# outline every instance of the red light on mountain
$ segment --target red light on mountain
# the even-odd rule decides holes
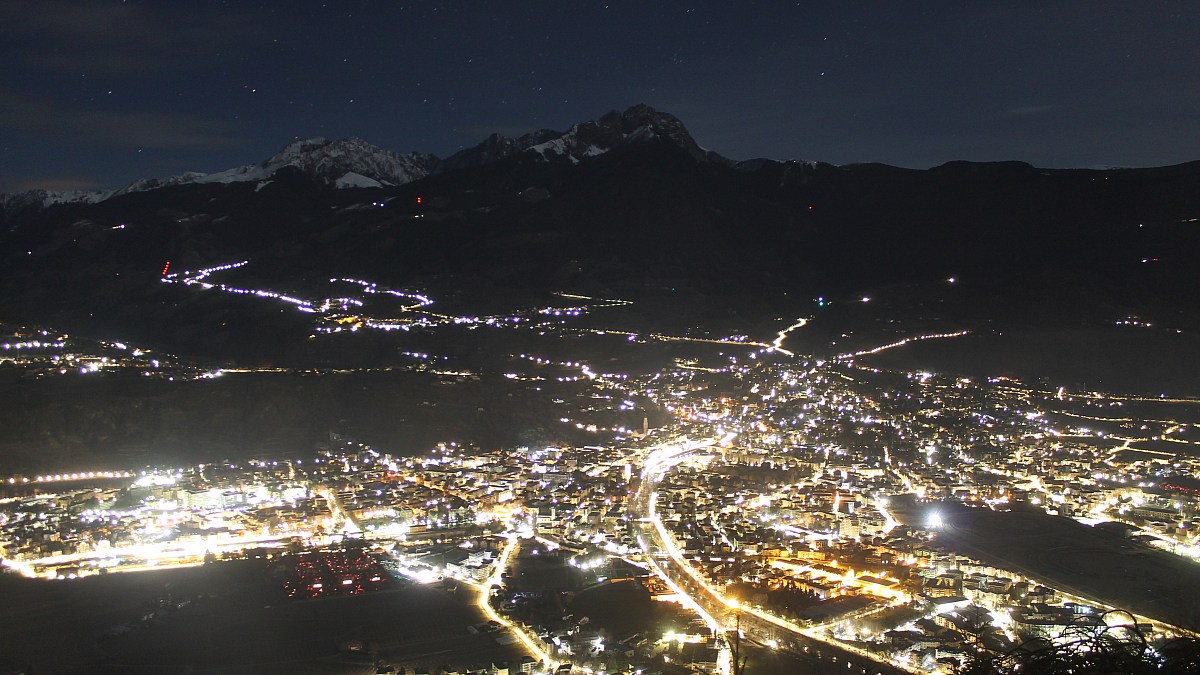
[[[162,270],[162,274],[163,276],[167,275],[171,265],[171,261],[167,261]]]
[[[416,203],[419,204],[423,203],[422,202],[422,197],[419,197],[419,195],[416,199]]]

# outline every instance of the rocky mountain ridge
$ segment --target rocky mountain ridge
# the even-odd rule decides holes
[[[861,298],[880,288],[945,286],[949,277],[968,303],[922,309],[928,316],[984,322],[1014,315],[1029,323],[1058,321],[1082,309],[1109,322],[1132,317],[1187,332],[1200,329],[1194,261],[1200,254],[1200,162],[1157,168],[1110,170],[1047,170],[1019,162],[953,162],[924,171],[872,164],[842,166],[769,160],[734,163],[699,148],[675,118],[639,106],[558,132],[537,132],[513,139],[494,136],[467,154],[443,159],[380,155],[374,167],[346,162],[368,146],[328,141],[299,142],[262,164],[125,193],[94,203],[72,203],[0,213],[0,318],[163,346],[169,351],[248,363],[275,362],[288,354],[305,363],[308,329],[303,315],[161,283],[163,270],[195,270],[242,260],[254,261],[228,278],[295,293],[320,293],[330,278],[351,278],[422,290],[472,288],[467,294],[509,299],[564,291],[600,297],[675,298],[708,308],[717,294],[729,298],[739,314],[799,315],[812,310],[814,297]],[[670,318],[672,331],[713,323]],[[384,171],[407,182],[384,186]],[[339,190],[353,178],[362,187]],[[786,304],[778,313],[763,303]]]
[[[281,168],[294,167],[320,182],[339,188],[369,188],[401,185],[447,171],[480,166],[525,153],[541,161],[574,163],[603,154],[623,145],[662,140],[679,147],[698,160],[733,165],[732,161],[699,146],[678,118],[639,103],[623,112],[611,111],[595,120],[577,123],[565,132],[543,129],[514,138],[493,134],[480,143],[443,159],[431,154],[413,152],[404,154],[381,148],[358,138],[328,140],[320,137],[294,141],[263,161],[212,173],[188,172],[170,177],[142,179],[118,189],[95,191],[57,191],[37,190],[11,195],[0,195],[0,210],[10,212],[59,204],[95,204],[121,195],[189,184],[256,182],[263,185]]]

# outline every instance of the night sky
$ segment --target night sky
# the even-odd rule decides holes
[[[544,127],[559,129],[641,101],[680,117],[701,145],[736,159],[764,156],[844,163],[876,161],[922,169],[954,159],[987,160],[1017,159],[1048,167],[1149,166],[1200,160],[1200,2],[992,2],[982,3],[702,2],[464,1],[456,3],[241,1],[0,0],[0,192],[29,189],[115,187],[137,178],[222,169],[264,159],[294,138],[356,136],[389,149],[449,154],[496,131],[510,136]]]

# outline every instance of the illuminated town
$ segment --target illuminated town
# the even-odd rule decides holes
[[[1200,148],[1196,34],[1200,3],[901,3],[157,2],[150,0],[0,1],[5,77],[0,92],[0,675],[99,673],[385,675],[1200,675]]]
[[[0,554],[8,572],[66,583],[92,576],[267,558],[280,594],[293,602],[370,593],[400,584],[432,585],[470,593],[486,621],[462,628],[525,652],[506,672],[735,672],[740,650],[751,647],[795,653],[821,672],[952,672],[979,645],[1003,650],[1029,638],[1060,639],[1082,624],[1137,631],[1159,642],[1181,634],[1187,616],[1127,606],[1120,595],[1097,593],[1085,561],[1053,580],[1017,535],[989,542],[989,516],[1020,513],[1032,522],[1115,531],[1134,553],[1200,559],[1200,515],[1196,508],[1200,402],[1043,388],[1000,377],[980,381],[872,366],[869,356],[919,340],[954,340],[966,332],[915,334],[821,361],[784,348],[809,320],[782,321],[777,336],[647,334],[584,322],[592,312],[630,303],[560,294],[574,305],[533,307],[501,316],[433,314],[434,298],[412,291],[393,291],[365,281],[332,280],[361,294],[320,301],[211,283],[202,279],[237,265],[162,279],[289,304],[317,316],[313,339],[327,332],[502,328],[564,339],[595,335],[636,344],[683,344],[708,350],[650,371],[622,373],[586,360],[526,352],[507,355],[505,380],[555,388],[562,425],[593,435],[596,443],[574,447],[475,448],[449,442],[415,455],[332,435],[328,447],[310,456],[120,470],[97,467],[2,478]],[[20,330],[2,346],[48,377],[125,369],[181,380],[215,376],[223,372],[157,360],[122,344],[85,345],[50,331]],[[617,632],[564,613],[548,600],[566,590],[635,582],[658,601],[654,630]],[[413,353],[417,367],[457,378],[479,377],[436,355]],[[380,312],[369,304],[374,293],[403,303]],[[1145,585],[1170,587],[1171,578],[1154,578]]]

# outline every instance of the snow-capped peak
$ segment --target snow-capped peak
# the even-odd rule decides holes
[[[259,182],[260,186],[282,168],[291,166],[320,181],[339,188],[357,188],[401,185],[437,173],[487,164],[522,153],[529,153],[539,160],[576,163],[623,146],[648,142],[667,142],[684,150],[698,161],[714,162],[732,166],[734,162],[698,146],[679,118],[639,103],[622,112],[614,110],[595,120],[577,123],[564,132],[544,129],[511,139],[494,133],[478,145],[459,152],[443,160],[433,155],[415,153],[401,154],[380,148],[357,138],[330,140],[319,137],[293,141],[264,161],[209,174],[191,172],[169,177],[139,180],[117,190],[56,192],[39,190],[17,195],[4,195],[0,201],[0,210],[7,211],[69,203],[96,203],[116,196],[185,184]]]
[[[267,180],[283,167],[292,166],[317,179],[337,187],[377,187],[387,185],[400,185],[427,176],[437,167],[439,160],[435,156],[416,153],[401,154],[380,148],[357,138],[340,139],[331,141],[318,137],[292,142],[264,161],[209,174],[189,172],[170,177],[137,180],[117,190],[95,191],[51,191],[37,190],[19,195],[5,196],[3,202],[5,209],[75,203],[96,203],[116,196],[184,184],[259,182]]]
[[[532,153],[543,160],[578,162],[586,158],[602,154],[622,145],[653,141],[663,141],[676,145],[700,161],[713,161],[730,164],[728,160],[697,145],[680,120],[672,115],[660,112],[645,104],[638,104],[622,112],[613,110],[596,120],[577,123],[565,132],[541,130],[513,139],[494,134],[478,146],[461,151],[444,161],[441,169],[446,170],[485,163],[521,153]]]
[[[294,166],[311,176],[336,185],[339,181],[356,186],[370,185],[364,178],[376,185],[400,185],[427,176],[439,161],[434,156],[415,153],[404,155],[383,149],[356,138],[340,139],[331,141],[318,137],[292,142],[271,157],[262,162],[199,177],[192,182],[208,183],[217,182],[223,183],[264,180],[286,166]],[[342,181],[348,174],[357,174],[357,179]]]

